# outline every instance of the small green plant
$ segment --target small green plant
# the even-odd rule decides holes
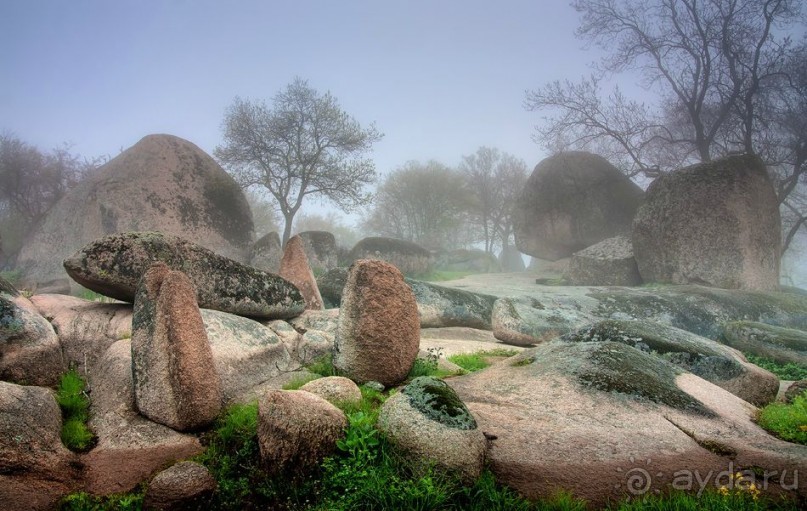
[[[75,369],[71,369],[62,376],[57,390],[56,399],[62,411],[63,421],[61,439],[65,446],[74,451],[83,451],[92,445],[93,435],[86,424],[89,417],[89,399],[86,393],[84,380]]]
[[[784,440],[796,443],[807,445],[807,392],[805,392],[795,398],[791,404],[779,403],[772,403],[766,406],[759,411],[758,421],[759,425],[776,436]]]
[[[807,379],[807,366],[794,363],[790,363],[782,364],[767,358],[756,356],[752,354],[745,354],[748,361],[760,367],[773,373],[781,380],[797,381],[803,379]]]
[[[432,347],[427,350],[427,354],[425,358],[417,358],[414,363],[407,376],[409,380],[422,376],[432,376],[438,378],[442,378],[463,373],[457,373],[439,368],[439,360],[442,356],[442,347]]]
[[[462,353],[449,356],[447,360],[461,367],[467,371],[472,372],[478,371],[491,365],[486,359],[490,357],[508,357],[516,355],[518,352],[515,350],[500,348],[491,350],[481,351],[473,353]]]
[[[609,510],[618,511],[723,511],[760,511],[764,510],[775,511],[794,511],[798,508],[795,502],[783,497],[775,498],[761,495],[759,489],[751,482],[750,484],[737,484],[730,487],[708,488],[699,494],[680,491],[675,491],[665,495],[657,495],[649,494],[639,499],[622,502],[608,507]]]
[[[118,494],[100,497],[91,495],[85,492],[80,492],[71,494],[63,498],[60,502],[58,508],[61,511],[139,511],[142,509],[144,494],[144,490],[141,489],[135,492],[124,494]]]
[[[317,359],[307,366],[306,369],[311,372],[325,377],[330,376],[339,376],[338,372],[333,364],[333,355],[330,352]]]
[[[303,375],[295,376],[287,383],[282,386],[282,390],[298,390],[307,383],[314,380],[321,378],[322,376],[318,374],[305,374]]]

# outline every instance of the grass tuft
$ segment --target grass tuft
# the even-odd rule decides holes
[[[84,380],[75,369],[71,369],[61,377],[56,395],[56,400],[62,410],[63,422],[61,434],[61,439],[65,446],[74,451],[84,451],[92,445],[94,436],[86,424],[89,418],[89,399],[86,393]]]
[[[322,376],[318,374],[307,374],[294,377],[287,383],[282,386],[282,390],[299,390],[303,386],[311,381],[321,378]]]
[[[759,411],[758,420],[759,425],[776,436],[784,440],[805,445],[807,445],[807,391],[801,395],[796,397],[792,404],[778,403],[772,403],[766,406]]]

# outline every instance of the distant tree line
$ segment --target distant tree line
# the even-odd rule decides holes
[[[45,151],[31,145],[11,133],[0,134],[0,269],[12,266],[16,255],[20,248],[26,235],[35,229],[43,220],[52,207],[64,194],[105,161],[105,158],[86,159],[80,155],[72,153],[69,146],[60,147]]]

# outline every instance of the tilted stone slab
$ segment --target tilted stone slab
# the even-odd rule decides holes
[[[562,337],[566,342],[615,342],[622,343],[667,360],[682,369],[697,375],[708,381],[757,406],[763,406],[775,400],[779,387],[779,379],[773,374],[747,362],[740,352],[714,341],[671,326],[645,321],[605,320]]]
[[[141,413],[152,420],[180,431],[195,430],[210,424],[221,411],[221,389],[205,327],[198,307],[194,299],[194,290],[189,280],[183,273],[170,270],[164,263],[155,263],[145,272],[135,299],[132,326],[132,361],[136,404]]]
[[[247,266],[217,254],[199,245],[178,237],[152,232],[130,232],[103,237],[87,245],[63,263],[71,278],[83,286],[112,298],[132,302],[141,276],[153,262],[160,261],[172,269],[181,271],[187,275],[196,289],[196,297],[200,307],[228,312],[235,314],[269,319],[294,317],[304,311],[305,303],[298,289],[288,281],[276,275]]]

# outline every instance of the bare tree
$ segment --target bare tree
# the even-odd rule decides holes
[[[473,154],[464,156],[459,168],[466,181],[468,193],[470,197],[469,211],[473,224],[478,227],[487,253],[493,255],[495,246],[503,247],[508,244],[512,230],[512,213],[516,198],[520,194],[527,179],[527,170],[526,163],[506,153],[502,153],[495,148],[481,147]]]
[[[375,203],[363,222],[363,229],[371,233],[412,241],[432,249],[443,248],[453,248],[464,245],[467,240],[467,231],[462,227],[467,224],[468,196],[462,174],[436,161],[424,163],[411,161],[389,174],[377,189]]]
[[[290,237],[294,218],[307,196],[318,196],[328,200],[345,211],[368,203],[371,197],[363,188],[376,180],[374,162],[365,156],[382,136],[372,124],[366,129],[340,108],[335,98],[329,93],[321,94],[299,78],[295,78],[286,88],[275,96],[270,109],[264,102],[253,102],[236,97],[233,104],[227,110],[223,123],[224,143],[213,152],[223,166],[231,171],[242,186],[261,186],[266,188],[276,200],[285,222],[282,240],[284,244]]]
[[[799,208],[795,201],[803,165],[796,165],[795,146],[782,138],[786,131],[781,123],[796,112],[785,107],[804,95],[798,91],[795,63],[807,60],[805,47],[795,46],[787,34],[800,20],[800,1],[788,0],[574,0],[571,5],[582,14],[577,36],[607,52],[595,75],[579,83],[553,82],[526,94],[526,109],[554,112],[537,131],[535,139],[550,149],[581,148],[598,150],[631,175],[654,175],[689,162],[705,161],[734,152],[757,153],[776,169],[780,204],[784,212]],[[602,79],[626,71],[638,72],[645,87],[659,98],[655,105],[647,105],[625,98],[618,89],[604,98],[599,86]],[[787,242],[798,219],[789,226],[785,236]]]

